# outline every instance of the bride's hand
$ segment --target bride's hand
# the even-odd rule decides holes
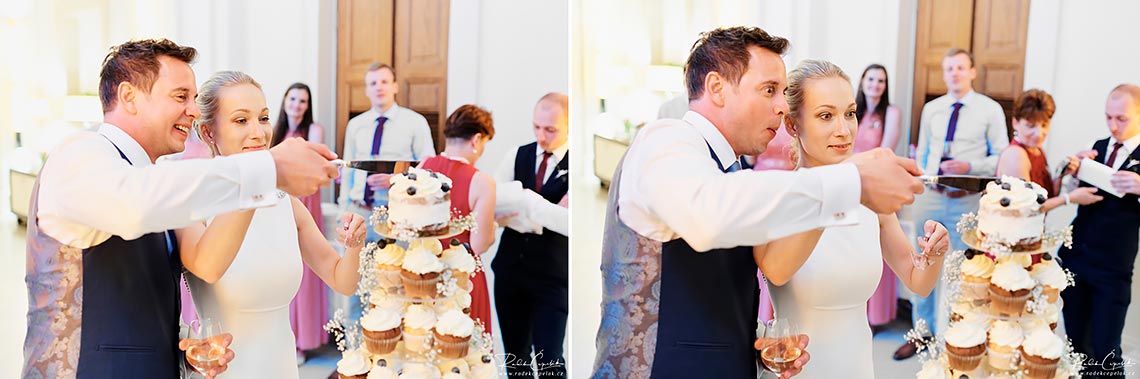
[[[341,215],[339,226],[337,230],[339,238],[347,249],[356,249],[362,247],[367,234],[366,226],[363,217],[357,214],[350,212],[346,212]]]
[[[947,229],[942,224],[932,220],[927,220],[924,225],[925,238],[919,238],[918,244],[924,256],[942,256],[948,251],[950,242]]]
[[[795,360],[792,368],[782,373],[779,377],[781,379],[787,379],[799,374],[804,366],[810,361],[810,354],[807,349],[807,347],[809,340],[808,336],[804,334],[800,334],[798,337],[799,346],[801,350],[801,356]],[[754,348],[758,351],[762,351],[764,348],[777,343],[777,340],[762,338],[757,338],[754,344]]]

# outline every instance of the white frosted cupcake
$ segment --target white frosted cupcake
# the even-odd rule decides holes
[[[1059,297],[1060,292],[1066,288],[1068,284],[1068,277],[1064,271],[1053,258],[1048,260],[1043,260],[1032,266],[1030,273],[1031,277],[1042,285],[1043,294],[1046,294],[1048,304],[1056,304]]]
[[[439,295],[437,286],[441,281],[441,273],[444,267],[441,261],[428,250],[413,248],[405,255],[401,272],[402,280],[406,295],[413,298],[432,299]]]
[[[446,267],[450,270],[452,277],[456,278],[457,284],[460,288],[466,289],[470,288],[469,277],[475,272],[476,264],[474,257],[468,252],[466,248],[459,243],[458,239],[452,239],[450,247],[442,253],[442,261]]]
[[[966,255],[971,258],[964,261],[960,267],[963,275],[961,285],[962,290],[967,300],[983,300],[988,299],[989,295],[988,288],[995,266],[994,261],[984,254],[971,252]]]
[[[959,322],[950,327],[945,336],[946,346],[946,351],[950,366],[954,370],[968,372],[977,368],[986,350],[986,332],[979,324],[968,322]]]
[[[398,379],[441,379],[441,374],[435,366],[419,363],[409,363],[404,366]]]
[[[413,304],[408,307],[404,317],[404,338],[405,348],[410,351],[421,353],[428,351],[432,346],[432,331],[437,321],[436,316],[432,308],[421,304]]]
[[[369,372],[371,365],[367,353],[359,349],[342,352],[342,359],[337,362],[337,372],[340,379],[366,379],[366,376]]]
[[[398,372],[388,364],[387,360],[383,359],[378,359],[373,365],[366,379],[398,379]]]
[[[423,239],[418,239],[411,242],[409,246],[409,250],[414,250],[421,249],[429,252],[438,257],[442,255],[443,249],[442,243],[438,239],[428,238]]]
[[[951,374],[947,368],[942,365],[938,360],[931,360],[924,363],[922,369],[916,374],[916,379],[950,379]]]
[[[1025,370],[1025,378],[1036,379],[1047,379],[1055,376],[1060,358],[1064,351],[1064,344],[1060,337],[1048,330],[1039,328],[1031,332],[1024,340],[1021,347],[1021,355]]]
[[[1022,329],[1017,323],[1008,321],[995,321],[988,333],[987,353],[990,366],[1001,371],[1008,371],[1018,369],[1018,364],[1017,359],[1019,356],[1018,348],[1020,347],[1024,337]]]
[[[439,352],[439,356],[445,359],[456,359],[464,357],[468,354],[469,344],[474,326],[473,322],[469,316],[457,310],[451,310],[446,313],[440,315],[436,323],[434,333],[436,350]]]
[[[373,309],[378,308],[383,308],[402,314],[407,305],[406,301],[387,292],[386,290],[377,288],[370,292],[369,301]]]
[[[456,291],[453,295],[443,300],[437,300],[434,307],[437,314],[443,314],[450,310],[457,310],[465,314],[470,314],[471,297],[469,293],[464,291]]]
[[[1006,254],[1002,254],[997,257],[997,263],[1010,262],[1014,262],[1018,264],[1023,268],[1028,269],[1032,264],[1032,258],[1031,254],[1023,253],[1008,253]]]
[[[400,273],[405,254],[405,250],[396,244],[394,241],[385,239],[377,242],[377,249],[373,256],[377,266],[377,278],[382,288],[392,288],[400,286],[402,282]]]
[[[383,308],[374,308],[366,313],[361,319],[360,323],[363,330],[363,339],[367,350],[373,354],[382,355],[391,353],[395,348],[397,343],[401,340],[402,334],[402,321],[399,313]]]
[[[463,359],[451,359],[449,360],[444,360],[437,366],[440,372],[446,376],[448,374],[457,374],[462,376],[470,373],[470,365]]]
[[[1029,298],[1031,290],[1036,284],[1029,274],[1019,263],[1009,261],[996,264],[989,288],[991,301],[990,306],[993,313],[999,315],[1017,317],[1021,316],[1025,309],[1025,305]]]

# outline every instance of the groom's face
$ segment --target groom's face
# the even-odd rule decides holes
[[[778,54],[759,47],[754,46],[749,48],[750,58],[747,69],[735,86],[730,84],[725,96],[725,109],[728,120],[734,131],[732,145],[738,147],[737,153],[743,155],[756,155],[764,152],[769,142],[775,137],[784,115],[788,112],[788,105],[784,94],[787,84],[785,64]]]

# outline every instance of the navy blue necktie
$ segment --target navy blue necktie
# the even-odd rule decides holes
[[[371,150],[371,158],[375,159],[379,152],[380,148],[385,124],[387,120],[387,117],[381,116],[376,119],[376,125]],[[366,205],[372,206],[374,190],[366,181],[363,200]]]
[[[951,114],[946,135],[941,161],[946,161],[952,159],[950,155],[950,146],[953,141],[960,112],[960,110],[964,105],[958,101],[953,104],[953,110]],[[940,167],[938,173],[941,176],[943,172]]]

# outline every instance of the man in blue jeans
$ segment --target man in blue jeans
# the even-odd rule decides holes
[[[973,91],[971,82],[977,77],[972,55],[966,50],[955,48],[949,50],[942,60],[943,78],[949,93],[924,104],[921,117],[916,160],[919,167],[926,175],[970,175],[993,176],[1000,153],[1009,143],[1006,118],[1000,105],[990,98]],[[945,225],[950,232],[953,249],[965,249],[956,225],[962,214],[977,211],[978,197],[960,190],[936,188],[929,193],[916,199],[914,214],[917,219],[932,219]],[[945,317],[936,317],[940,293],[939,286],[927,297],[912,297],[913,321],[924,320],[934,335],[946,322]],[[907,359],[917,352],[915,345],[907,342],[893,355],[896,360]]]

